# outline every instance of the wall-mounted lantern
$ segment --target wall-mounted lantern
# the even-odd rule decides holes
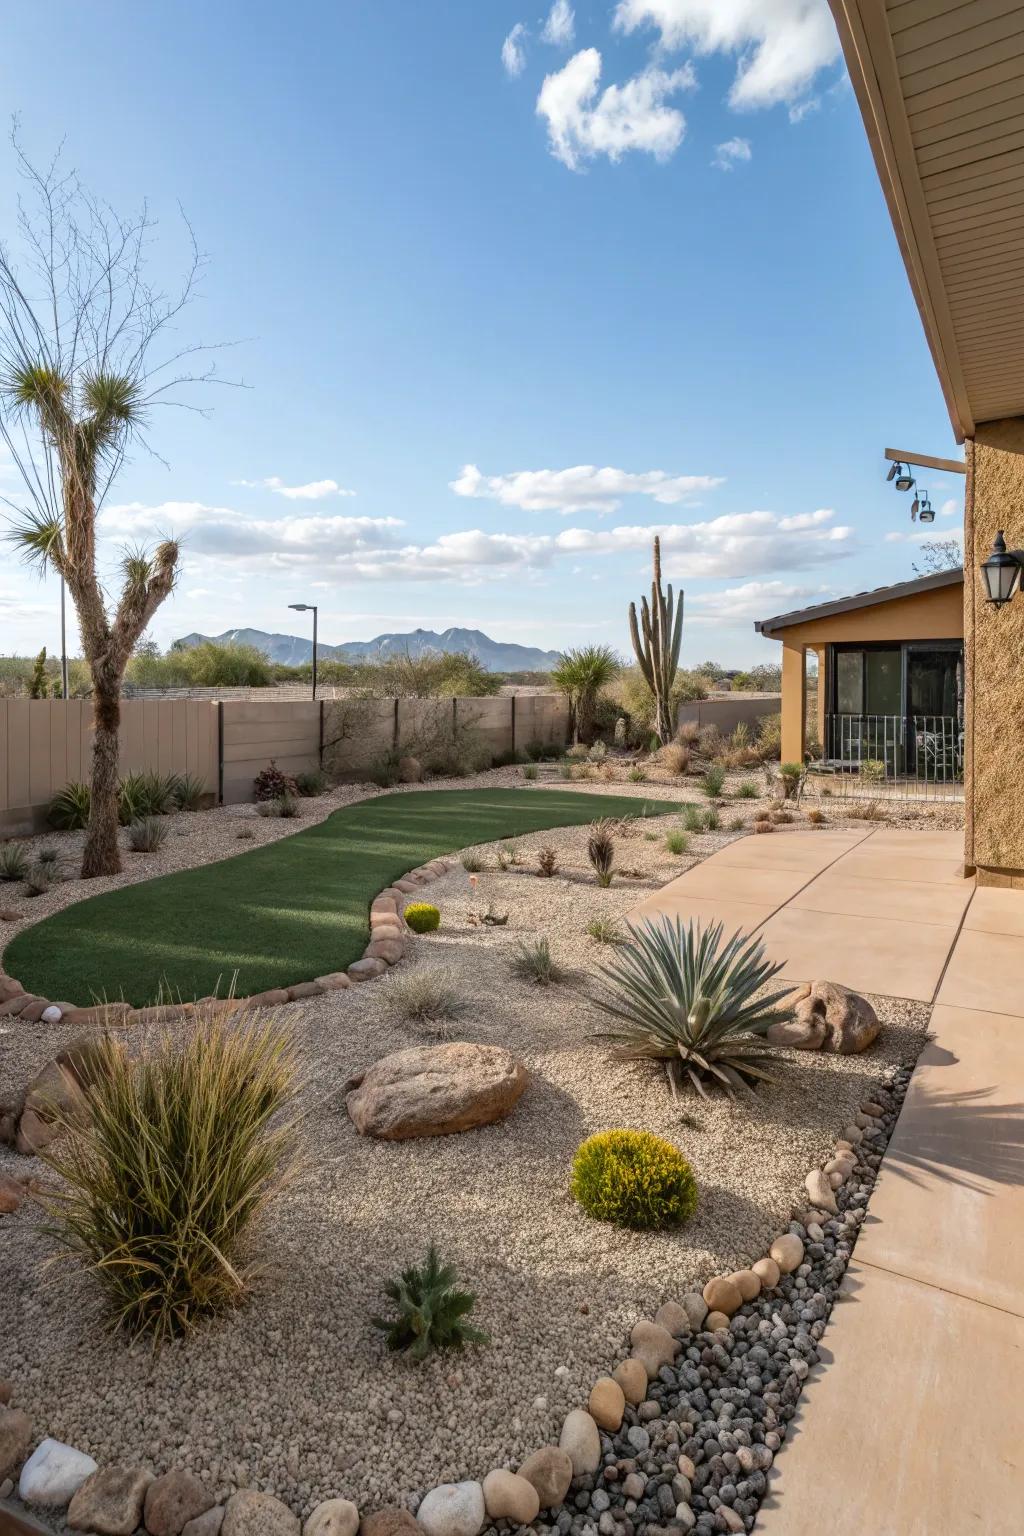
[[[1003,530],[996,534],[991,555],[981,563],[980,569],[987,596],[987,601],[997,607],[1001,607],[1012,599],[1019,587],[1022,567],[1024,563],[1024,550],[1007,550]]]

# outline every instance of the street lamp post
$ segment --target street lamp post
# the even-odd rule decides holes
[[[289,604],[289,609],[302,612],[311,611],[313,615],[312,658],[312,698],[316,700],[317,678],[318,643],[318,606],[304,603]]]
[[[62,575],[60,581],[61,603],[61,675],[62,697],[66,702],[69,696],[68,667],[66,645],[66,600],[65,581]]]

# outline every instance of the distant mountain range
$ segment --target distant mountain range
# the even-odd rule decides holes
[[[440,633],[422,629],[406,633],[382,634],[366,642],[357,641],[334,645],[318,642],[319,658],[355,663],[406,655],[416,658],[433,653],[458,653],[474,656],[488,672],[549,671],[557,664],[559,652],[533,647],[494,641],[481,631],[452,627]],[[214,637],[193,632],[174,642],[175,647],[190,648],[211,640],[217,643],[246,645],[257,649],[275,663],[295,666],[311,661],[312,637],[268,633],[256,629],[243,628],[226,631]]]

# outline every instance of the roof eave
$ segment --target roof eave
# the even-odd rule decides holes
[[[963,567],[956,567],[930,575],[838,599],[754,622],[754,631],[772,639],[779,631],[817,620],[880,605],[906,597],[962,583],[964,579]]]

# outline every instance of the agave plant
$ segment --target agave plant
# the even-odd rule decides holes
[[[610,1042],[617,1059],[662,1061],[674,1098],[687,1081],[705,1098],[708,1083],[721,1085],[728,1094],[770,1078],[760,1062],[773,1049],[764,1037],[770,1026],[790,1016],[777,1006],[787,989],[757,995],[782,967],[766,960],[762,942],[738,932],[723,942],[723,924],[702,930],[692,920],[684,927],[679,918],[666,918],[627,926],[627,940],[600,970],[610,986],[593,1001],[619,1022],[597,1036]]]
[[[396,1305],[397,1316],[390,1319],[375,1317],[371,1319],[375,1327],[385,1332],[388,1350],[404,1352],[411,1360],[421,1362],[434,1350],[460,1349],[467,1344],[486,1344],[489,1336],[466,1320],[477,1300],[473,1293],[455,1289],[457,1277],[454,1267],[441,1262],[435,1246],[431,1243],[425,1264],[406,1268],[397,1280],[385,1284],[384,1291]]]

